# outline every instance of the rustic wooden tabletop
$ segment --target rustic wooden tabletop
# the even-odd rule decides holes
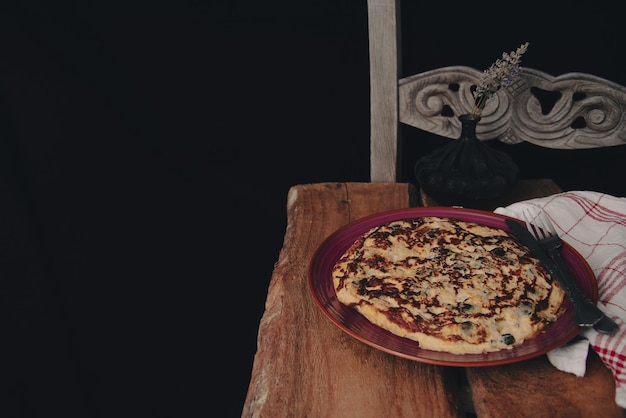
[[[456,367],[428,364],[399,357],[366,345],[347,334],[329,320],[315,303],[308,285],[308,266],[315,252],[323,241],[336,230],[359,218],[384,211],[420,205],[431,206],[436,203],[407,183],[318,183],[292,186],[287,197],[288,222],[283,246],[269,285],[265,311],[259,326],[258,346],[242,417],[380,417],[384,416],[445,417],[626,417],[626,412],[614,403],[615,385],[611,374],[593,350],[589,354],[586,375],[582,378],[558,370],[550,364],[545,355],[506,365],[479,367]],[[496,206],[560,192],[560,188],[550,180],[524,180],[502,200],[485,209],[493,210]]]

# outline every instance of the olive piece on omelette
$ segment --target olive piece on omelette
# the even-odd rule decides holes
[[[424,349],[460,354],[488,353],[517,346],[542,332],[562,315],[565,293],[540,262],[529,254],[529,249],[503,230],[459,219],[430,216],[392,221],[373,228],[363,234],[347,249],[332,269],[333,284],[338,299],[342,304],[352,307],[372,323],[396,335],[416,341]]]

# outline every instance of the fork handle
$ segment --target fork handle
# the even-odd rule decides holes
[[[576,323],[581,326],[592,326],[602,319],[604,314],[588,296],[582,291],[571,277],[566,269],[560,253],[559,248],[548,252],[552,259],[557,270],[557,274],[561,277],[560,281],[573,304],[575,305],[575,312],[574,314]]]
[[[585,303],[590,303],[595,305],[591,300],[576,284],[571,277],[566,269],[564,262],[561,255],[561,251],[555,250],[550,252],[550,256],[553,260],[557,269],[559,274],[567,280],[570,284],[571,290],[578,294],[580,298],[585,299]]]
[[[593,324],[594,329],[599,332],[604,334],[611,335],[615,334],[619,328],[618,324],[612,319],[602,312],[593,301],[591,301],[587,295],[573,282],[570,290],[572,290],[579,295],[578,296],[574,296],[584,300],[579,303],[587,305],[591,304],[594,310],[600,311],[601,315],[600,319]],[[554,250],[550,255],[553,260],[560,274],[564,275],[568,274],[560,252],[560,251]],[[585,318],[577,318],[577,323]]]

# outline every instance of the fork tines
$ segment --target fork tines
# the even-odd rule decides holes
[[[542,211],[537,212],[534,217],[531,215],[529,209],[525,209],[522,214],[524,220],[526,224],[527,229],[538,239],[544,239],[549,237],[558,235],[556,230],[545,213]]]

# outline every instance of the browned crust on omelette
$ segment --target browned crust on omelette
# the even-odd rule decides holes
[[[527,248],[503,230],[452,218],[422,217],[395,221],[373,228],[358,238],[336,263],[332,272],[334,288],[340,302],[355,309],[371,322],[397,335],[417,341],[421,348],[458,354],[483,353],[512,348],[543,331],[563,313],[564,292],[538,260],[530,256]]]

